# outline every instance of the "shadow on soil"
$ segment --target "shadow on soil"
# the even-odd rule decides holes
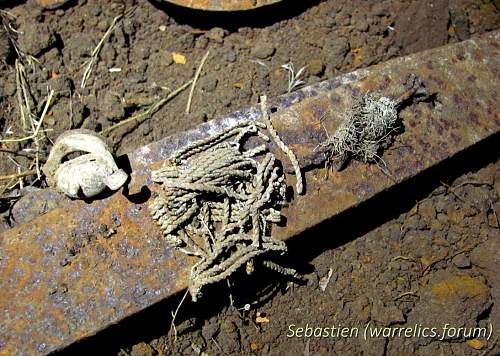
[[[443,183],[449,183],[463,174],[475,171],[497,160],[499,156],[497,144],[500,137],[499,133],[485,140],[430,169],[414,178],[402,183],[354,208],[343,213],[297,237],[293,238],[288,242],[289,250],[283,265],[293,267],[305,274],[312,272],[310,261],[325,251],[339,247],[363,235],[380,225],[397,217],[412,208],[416,202],[423,199]],[[113,354],[142,341],[150,341],[168,333],[171,322],[171,312],[176,308],[185,293],[180,293],[114,325],[92,337],[72,345],[58,354],[63,355],[87,354],[97,349],[100,353]],[[257,270],[252,276],[237,275],[231,278],[233,285],[231,291],[225,282],[204,289],[204,296],[196,303],[189,302],[189,296],[182,306],[176,320],[176,326],[188,320],[189,325],[178,331],[184,333],[203,326],[205,320],[220,313],[229,303],[230,292],[238,307],[254,302],[272,285],[278,286],[262,300],[251,308],[254,309],[277,293],[284,292],[287,280],[279,275]]]

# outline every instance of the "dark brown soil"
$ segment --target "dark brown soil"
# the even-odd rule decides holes
[[[100,131],[140,112],[192,78],[205,52],[211,52],[194,93],[191,114],[185,114],[187,90],[149,117],[111,131],[109,136],[118,154],[128,152],[147,143],[256,103],[259,95],[277,96],[287,91],[287,74],[280,66],[291,61],[297,70],[307,65],[303,81],[312,83],[395,57],[462,40],[500,27],[500,2],[484,0],[385,0],[284,1],[281,5],[246,14],[211,15],[185,10],[160,2],[136,1],[70,1],[58,9],[46,10],[30,0],[25,3],[0,1],[0,6],[9,11],[19,47],[40,61],[26,71],[35,108],[44,102],[48,86],[56,91],[55,100],[44,122],[45,136],[40,142],[42,164],[53,141],[64,130],[81,127]],[[163,320],[152,312],[125,326],[124,337],[112,332],[83,345],[103,352],[139,355],[156,354],[333,354],[467,354],[500,352],[496,343],[500,330],[498,307],[500,301],[498,219],[500,176],[498,162],[457,178],[441,171],[427,187],[421,182],[409,189],[422,191],[415,206],[408,205],[410,200],[378,200],[372,211],[350,215],[293,242],[287,264],[294,264],[305,275],[306,283],[292,284],[277,276],[253,277],[244,284],[234,280],[232,290],[217,287],[198,304],[185,303],[177,320],[179,335],[175,344],[168,338],[170,311],[178,299],[158,308],[166,315]],[[359,327],[360,335],[368,322],[380,326],[412,326],[441,327],[445,322],[454,327],[494,325],[492,338],[466,342],[463,338],[370,338],[287,338],[290,325]],[[0,138],[23,137],[16,95],[15,52],[0,31]],[[32,142],[20,143],[0,144],[0,176],[18,172],[13,160],[25,171],[33,164]],[[85,62],[116,16],[133,7],[133,13],[120,21],[105,44],[85,88],[80,88]],[[0,231],[13,225],[11,199],[0,204]],[[305,239],[315,239],[314,250],[304,253]],[[44,183],[27,176],[23,182],[44,188]],[[175,52],[184,55],[186,64],[176,63],[171,55]],[[331,276],[324,292],[319,286],[331,272]],[[433,190],[441,178],[453,187],[442,185]],[[18,195],[17,186],[2,194]],[[265,295],[268,285],[276,287]],[[36,206],[37,214],[47,209]],[[229,293],[233,298],[233,306],[229,306]],[[488,156],[491,163],[498,157]]]

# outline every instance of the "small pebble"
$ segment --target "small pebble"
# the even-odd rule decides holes
[[[218,81],[214,76],[204,76],[204,77],[200,79],[200,86],[203,91],[208,92],[212,92],[216,88]]]
[[[359,31],[361,32],[365,32],[368,31],[369,27],[369,25],[365,16],[361,16],[353,20],[354,28]]]
[[[144,136],[147,136],[152,130],[151,124],[150,121],[147,121],[142,124],[142,132]]]
[[[200,49],[206,49],[208,45],[209,41],[208,37],[202,36],[198,38],[197,37],[195,44],[195,48]]]
[[[214,27],[216,28],[212,28],[208,33],[207,31],[206,37],[211,40],[218,43],[222,43],[225,36],[225,33],[223,29],[218,27]]]
[[[460,253],[462,254],[459,254],[452,259],[453,264],[457,267],[460,268],[468,268],[472,265],[471,264],[469,257],[464,253]]]
[[[134,345],[130,353],[131,356],[152,356],[156,353],[155,352],[149,345],[143,342],[140,343],[135,345]]]
[[[4,30],[0,28],[0,61],[6,61],[11,51],[10,43],[7,37],[4,32],[6,32]]]
[[[101,31],[102,32],[104,32],[108,30],[110,23],[107,19],[103,19],[97,23],[97,29]]]
[[[224,55],[224,59],[225,61],[233,63],[234,62],[237,60],[237,56],[236,52],[231,50],[232,51],[227,51]]]

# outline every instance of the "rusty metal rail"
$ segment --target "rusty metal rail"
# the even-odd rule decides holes
[[[277,109],[272,119],[283,140],[297,153],[301,165],[306,168],[307,193],[296,198],[284,212],[287,219],[287,226],[274,228],[273,232],[278,238],[287,239],[412,177],[499,131],[500,125],[500,32],[495,32],[475,39],[397,59],[366,69],[359,70],[270,101],[270,106]],[[258,108],[251,108],[220,120],[206,123],[193,130],[164,139],[141,148],[126,157],[133,171],[128,194],[117,193],[105,199],[92,202],[72,201],[28,223],[5,232],[0,239],[0,355],[46,353],[59,349],[88,336],[185,288],[191,261],[169,247],[160,237],[160,231],[150,218],[147,210],[148,190],[158,189],[151,184],[150,172],[176,149],[244,119],[256,119],[259,115]],[[386,175],[374,165],[366,165],[353,162],[343,171],[331,174],[327,181],[322,167],[323,155],[313,149],[327,137],[320,121],[324,121],[327,130],[333,130],[352,96],[362,91],[393,92],[411,72],[418,75],[424,82],[430,92],[437,93],[433,103],[421,103],[407,107],[400,114],[406,128],[383,158],[393,177]]]

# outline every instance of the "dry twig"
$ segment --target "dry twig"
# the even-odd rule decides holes
[[[98,57],[101,50],[120,20],[124,17],[129,16],[135,9],[135,7],[122,14],[117,16],[113,20],[111,24],[101,39],[94,49],[91,54],[91,59],[87,62],[85,71],[82,78],[81,85],[81,89],[85,88],[86,83],[90,76],[98,60]]]
[[[16,16],[9,12],[4,10],[0,10],[0,24],[3,26],[5,34],[15,51],[18,57],[23,63],[33,66],[35,62],[39,64],[39,61],[37,59],[30,55],[24,52],[20,47],[16,39],[17,34],[23,34],[16,30],[12,25],[11,20],[15,20]]]
[[[183,297],[179,303],[175,311],[176,312],[172,312],[171,330],[173,330],[174,334],[174,343],[176,343],[177,339],[177,330],[175,324],[175,320],[177,315],[179,311],[181,306],[185,300],[189,292],[187,289]]]
[[[28,176],[33,175],[37,173],[37,171],[36,169],[32,169],[30,170],[15,174],[5,175],[0,176],[0,181],[5,180],[12,180]]]
[[[24,187],[22,178],[28,176],[36,174],[38,179],[40,179],[41,175],[39,163],[39,136],[44,119],[51,104],[54,93],[51,89],[45,101],[45,104],[41,115],[35,127],[33,122],[35,121],[32,116],[34,116],[30,110],[29,104],[27,104],[28,100],[25,95],[25,102],[19,101],[21,113],[24,107],[25,112],[29,114],[30,121],[32,128],[32,133],[25,137],[0,140],[0,143],[25,142],[23,141],[33,140],[35,147],[35,161],[34,163],[35,169],[30,168],[23,172],[20,165],[16,163],[18,173],[4,176],[0,176],[0,180],[9,180],[9,183],[2,188],[2,195],[7,189],[11,189],[13,186],[10,186],[11,181],[16,179],[19,181],[15,185],[19,183],[20,188]],[[23,90],[23,91],[26,96],[27,91]]]
[[[16,97],[18,104],[20,112],[23,131],[27,131],[27,122],[28,122],[26,115],[30,115],[31,111],[30,104],[28,97],[29,91],[25,75],[25,69],[23,65],[19,59],[16,59],[15,65],[16,73]],[[33,130],[33,124],[31,120],[28,120],[31,124]]]
[[[418,295],[416,295],[416,292],[412,291],[407,291],[409,292],[405,292],[399,295],[394,298],[395,301],[400,299],[406,296],[409,296],[410,295],[418,298]]]
[[[193,79],[191,87],[189,94],[186,109],[184,113],[189,114],[193,95],[195,86],[199,77],[204,64],[207,59],[209,55],[209,51],[208,50],[202,59]]]
[[[54,94],[54,90],[50,90],[50,91],[47,97],[45,105],[37,125],[34,129],[33,133],[30,135],[21,138],[5,139],[0,140],[0,143],[17,142],[19,142],[36,139],[40,131],[41,126],[49,108]]]
[[[172,99],[185,89],[191,84],[193,83],[193,78],[180,87],[168,94],[168,96],[152,104],[148,109],[141,113],[119,122],[118,123],[107,128],[101,131],[101,134],[106,134],[111,131],[122,126],[134,121],[149,117],[162,107],[166,103]]]

